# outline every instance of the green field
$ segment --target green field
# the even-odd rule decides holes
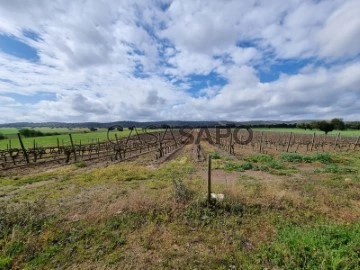
[[[73,139],[75,144],[79,144],[81,139],[81,143],[84,144],[95,142],[99,139],[101,141],[107,141],[107,129],[100,129],[91,133],[88,128],[75,128],[71,129],[63,128],[33,128],[44,133],[64,133],[61,135],[46,136],[30,138],[23,138],[23,140],[25,147],[33,147],[34,141],[35,140],[36,145],[40,147],[51,146],[57,146],[57,139],[59,139],[60,145],[70,145],[69,133],[73,134]],[[0,149],[6,149],[10,143],[12,148],[19,148],[20,146],[17,136],[18,129],[14,128],[0,128],[0,134],[4,134],[8,139],[0,140]],[[254,128],[253,131],[276,132],[291,132],[301,134],[311,134],[315,133],[321,135],[325,133],[318,130],[306,130],[294,128],[293,129],[283,128]],[[356,137],[360,135],[360,130],[352,130],[338,131],[328,132],[328,136],[335,136],[339,133],[343,136],[349,136]],[[127,128],[122,132],[117,132],[117,136],[120,137],[128,136],[129,132]],[[138,129],[139,134],[142,129]]]
[[[258,131],[281,132],[286,132],[290,133],[291,132],[301,134],[311,134],[315,133],[318,135],[322,135],[326,134],[322,131],[318,130],[311,130],[307,129],[307,130],[295,128],[253,128],[254,131]],[[341,136],[354,136],[352,137],[359,136],[360,134],[360,130],[345,130],[343,131],[335,130],[333,131],[328,133],[329,136],[336,136],[339,132]]]
[[[101,142],[107,140],[107,129],[100,129],[96,131],[91,132],[87,129],[71,129],[73,130],[65,129],[36,128],[35,130],[38,130],[44,132],[54,132],[65,133],[60,135],[46,136],[37,137],[29,138],[22,138],[25,148],[33,147],[34,143],[39,147],[53,146],[57,146],[57,139],[59,139],[60,146],[65,145],[65,146],[70,145],[70,140],[69,133],[71,133],[75,144],[83,144],[87,144],[93,142],[97,142],[98,138]],[[7,134],[5,135],[10,139],[0,140],[0,149],[7,149],[10,143],[12,148],[19,148],[20,144],[16,134],[19,131],[16,129],[0,129],[0,133]],[[124,137],[129,135],[130,131],[131,130],[125,129],[121,132],[116,130],[117,137]],[[112,140],[114,137],[115,131],[112,131],[110,136]],[[138,132],[141,133],[141,129],[138,129]],[[132,134],[136,134],[134,130]]]

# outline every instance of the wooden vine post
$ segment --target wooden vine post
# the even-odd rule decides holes
[[[315,131],[314,133],[312,139],[310,151],[312,151],[315,139]]]
[[[289,149],[291,142],[292,136],[292,132],[290,132],[290,134],[287,146],[286,152],[290,151],[289,150]]]
[[[356,141],[354,147],[354,151],[359,143],[360,137],[359,135]]]
[[[334,149],[335,151],[338,143],[338,141],[340,134],[340,133],[338,133],[335,141]]]
[[[74,144],[72,137],[72,134],[69,134],[71,144],[73,153],[74,153],[74,157],[75,161],[77,161],[77,157]]]
[[[231,130],[230,131],[229,146],[229,152],[230,154],[234,154],[233,145],[233,134]]]
[[[20,145],[22,149],[24,155],[27,163],[29,163],[29,158],[25,148],[22,140],[21,137],[20,133],[17,133],[19,139]]]
[[[262,152],[262,148],[263,136],[263,132],[262,130],[260,139],[260,143],[259,150],[261,154]]]
[[[208,158],[208,187],[207,192],[208,194],[207,198],[209,204],[211,201],[211,155],[209,155]]]

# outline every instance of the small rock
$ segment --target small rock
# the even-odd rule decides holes
[[[224,194],[219,194],[211,193],[211,198],[219,201],[223,201],[224,197]]]

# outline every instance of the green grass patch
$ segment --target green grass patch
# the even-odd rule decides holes
[[[224,162],[224,167],[223,167],[225,171],[234,171],[243,172],[247,170],[250,170],[254,168],[254,166],[253,164],[249,162],[242,164],[237,163],[233,162],[226,162],[225,164]]]
[[[261,163],[265,163],[272,162],[274,159],[274,157],[270,155],[262,154],[258,154],[254,155],[251,155],[244,160],[246,160],[250,162]]]
[[[360,239],[360,223],[346,226],[334,224],[335,225],[322,225],[310,228],[309,227],[289,226],[279,229],[276,238],[272,244],[261,247],[263,253],[261,256],[263,262],[271,267],[277,267],[289,269],[359,269]]]
[[[330,154],[328,153],[315,153],[311,155],[302,155],[298,153],[281,153],[280,158],[282,161],[295,163],[299,163],[303,162],[307,163],[316,162],[320,162],[326,164],[333,162],[333,161]]]
[[[210,155],[212,159],[220,159],[221,158],[220,154],[216,151],[214,153],[213,151]]]

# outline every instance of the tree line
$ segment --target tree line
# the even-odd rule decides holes
[[[314,129],[318,129],[324,132],[325,132],[325,134],[334,130],[343,130],[347,129],[347,127],[345,123],[342,119],[338,118],[335,118],[330,121],[323,120],[321,121],[314,121],[307,123],[297,123],[296,126],[297,128],[301,128],[306,130],[308,129],[310,130]]]

